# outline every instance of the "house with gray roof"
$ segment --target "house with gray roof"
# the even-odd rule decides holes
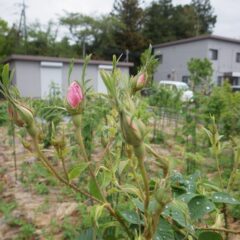
[[[217,36],[211,35],[205,35],[182,40],[159,44],[153,46],[155,56],[159,59],[160,64],[154,76],[155,81],[165,80],[168,79],[186,82],[188,82],[190,73],[188,72],[187,63],[193,58],[198,58],[202,59],[207,58],[212,62],[213,72],[212,80],[215,84],[222,85],[223,79],[228,78],[234,89],[240,89],[240,40]]]
[[[9,63],[11,69],[15,69],[15,76],[12,83],[16,85],[20,92],[21,96],[25,97],[44,98],[48,96],[51,86],[53,83],[58,86],[63,95],[65,95],[68,87],[68,72],[69,66],[72,60],[67,58],[63,58],[40,56],[18,55],[12,55],[6,59],[3,63]],[[112,62],[110,61],[91,60],[88,65],[86,72],[86,79],[89,79],[91,87],[97,92],[102,93],[106,93],[107,91],[99,72],[103,69],[107,71],[112,71]],[[80,59],[74,59],[74,66],[73,70],[71,74],[71,80],[81,80],[82,71],[84,61]],[[129,76],[129,68],[133,66],[133,63],[119,62],[118,67],[121,71],[124,76]]]

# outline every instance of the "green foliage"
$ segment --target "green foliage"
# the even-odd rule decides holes
[[[208,174],[197,171],[187,177],[184,172],[172,171],[172,166],[178,165],[170,160],[177,161],[174,157],[168,157],[158,153],[157,144],[153,147],[149,144],[147,126],[151,127],[153,114],[146,113],[150,108],[138,93],[133,92],[131,83],[138,75],[125,80],[117,68],[117,58],[113,57],[113,71],[110,73],[102,71],[102,76],[108,90],[108,94],[97,94],[87,89],[83,83],[84,97],[84,112],[68,112],[73,121],[67,124],[63,120],[66,109],[56,88],[50,97],[49,102],[35,101],[32,105],[43,110],[34,113],[55,126],[67,125],[67,133],[60,135],[69,139],[55,148],[46,149],[40,135],[30,135],[34,148],[30,151],[35,151],[39,161],[22,165],[22,174],[20,178],[27,188],[30,184],[40,194],[47,194],[54,182],[51,178],[56,177],[64,186],[58,200],[63,200],[67,195],[79,201],[78,211],[81,217],[81,225],[79,229],[66,218],[62,226],[64,239],[88,239],[89,237],[97,239],[152,239],[156,240],[202,239],[208,236],[218,239],[221,234],[212,232],[219,222],[220,211],[226,217],[228,205],[238,206],[239,201],[235,196],[234,187],[240,156],[240,141],[234,138],[228,146],[234,157],[233,166],[229,171],[230,175],[228,185],[221,181],[213,182]],[[149,97],[157,110],[167,108],[172,109],[179,114],[186,110],[186,104],[191,114],[189,124],[193,122],[193,132],[203,118],[193,114],[200,114],[196,110],[201,102],[201,94],[197,94],[193,102],[185,104],[181,102],[181,93],[162,88],[157,88],[155,95]],[[217,162],[217,167],[221,180],[221,174],[219,160],[224,148],[223,139],[219,133],[216,123],[212,117],[212,123],[204,131],[209,138],[214,159],[209,156],[208,148],[200,152],[186,153],[183,145],[182,156],[177,156],[181,161],[185,157],[201,161],[213,166],[213,160]],[[3,93],[10,102],[15,100],[8,88],[10,83],[8,65],[3,71]],[[18,222],[24,239],[34,236],[34,226],[24,226],[25,222]],[[207,72],[201,70],[201,79],[197,75],[199,64],[193,66],[193,79],[198,86]],[[53,128],[52,137],[56,141],[59,128]],[[147,53],[147,60],[140,71],[147,70],[147,63],[151,56]],[[10,215],[12,207],[7,205],[5,215]],[[169,148],[167,134],[164,147]],[[201,230],[202,225],[207,225],[208,231]],[[173,142],[171,146],[172,153],[176,150]],[[40,132],[39,119],[36,126]],[[59,165],[56,164],[56,158],[59,158]]]
[[[144,51],[141,55],[140,59],[141,63],[142,66],[146,66],[146,68],[148,84],[149,85],[151,86],[153,82],[153,75],[157,68],[159,64],[159,62],[152,54],[152,48],[150,44],[150,47]]]
[[[230,134],[232,136],[237,135],[237,134],[240,130],[239,113],[240,93],[236,92],[232,92],[230,85],[226,82],[223,86],[219,87],[215,87],[206,102],[206,107],[204,110],[205,114],[210,114],[214,116],[215,116],[217,125],[219,126],[220,131],[224,136],[225,138],[229,138]]]
[[[190,79],[192,87],[193,90],[195,94],[200,91],[203,94],[208,94],[210,90],[211,84],[211,78],[213,73],[212,64],[209,60],[205,58],[206,59],[191,59],[188,63],[188,69],[190,73]]]
[[[0,126],[4,125],[8,122],[7,107],[7,102],[3,101],[0,101]]]
[[[191,4],[179,5],[173,6],[172,0],[161,0],[157,1],[152,1],[149,6],[145,10],[145,15],[146,15],[144,23],[144,35],[149,39],[152,44],[157,44],[170,41],[177,40],[184,38],[194,37],[201,34],[206,34],[211,32],[216,22],[216,15],[214,15],[214,12],[209,0],[193,0]]]
[[[27,240],[33,238],[35,235],[35,230],[36,230],[34,226],[30,223],[23,223],[20,228],[20,233],[17,238],[17,239],[22,240]]]
[[[202,34],[211,33],[215,25],[217,20],[217,16],[215,15],[214,14],[214,9],[212,8],[210,0],[192,0],[191,3],[192,6],[196,13],[197,17],[197,22],[195,28],[196,26],[197,33],[198,35]]]
[[[47,184],[41,183],[36,183],[34,186],[34,188],[37,193],[37,194],[44,195],[48,194],[49,192],[49,190],[47,186],[45,185]]]
[[[195,220],[203,218],[205,215],[206,214],[212,212],[214,209],[215,211],[215,205],[204,196],[196,196],[190,200],[188,204],[191,216],[192,219]]]
[[[14,202],[7,202],[3,200],[0,200],[0,212],[6,217],[4,218],[8,218],[13,210],[17,207],[17,206],[16,202],[12,201]]]
[[[223,240],[222,236],[221,235],[221,234],[215,232],[209,231],[203,231],[205,232],[201,232],[199,235],[198,240],[204,240],[208,239],[215,240]]]
[[[93,147],[94,131],[98,129],[100,125],[104,122],[106,114],[109,112],[110,108],[109,104],[105,101],[105,99],[100,96],[95,95],[97,96],[92,95],[88,100],[86,107],[86,108],[90,110],[84,112],[83,115],[83,124],[82,128],[83,132],[83,136],[86,143],[87,151],[89,154],[93,149]]]

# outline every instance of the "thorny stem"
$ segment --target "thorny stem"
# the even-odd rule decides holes
[[[105,207],[109,211],[110,215],[114,217],[123,227],[130,238],[134,237],[133,236],[133,235],[128,228],[128,227],[120,215],[115,211],[114,210],[109,203],[103,201],[96,198],[86,191],[79,189],[78,187],[71,183],[66,180],[59,175],[54,168],[49,162],[48,160],[42,152],[39,146],[37,138],[33,138],[33,142],[35,150],[39,159],[42,163],[49,171],[52,175],[53,175],[61,182],[75,191],[80,193],[94,201],[99,203],[103,204],[107,203]]]

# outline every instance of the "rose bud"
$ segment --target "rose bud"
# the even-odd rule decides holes
[[[14,106],[9,104],[8,107],[8,113],[10,120],[12,120],[14,123],[15,124],[19,127],[23,127],[24,126],[24,122],[20,119],[19,115],[15,108],[13,107]]]
[[[84,98],[82,90],[80,84],[75,81],[71,83],[68,89],[67,96],[67,101],[70,107],[74,109],[77,109],[80,105],[82,102]]]
[[[33,124],[34,120],[33,114],[31,110],[25,106],[18,103],[16,103],[15,106],[17,111],[19,115],[19,116],[24,123],[25,126],[31,126]]]
[[[140,73],[140,74],[136,76],[130,80],[131,82],[131,90],[132,94],[134,94],[138,91],[142,89],[146,84],[147,80],[146,82],[147,78],[146,73]]]
[[[145,73],[141,73],[138,78],[136,84],[136,90],[140,90],[145,86],[146,82],[146,78]]]
[[[146,132],[144,123],[139,119],[131,117],[130,115],[123,111],[122,111],[120,115],[120,120],[122,133],[124,138],[127,143],[133,146],[139,146],[143,142]]]

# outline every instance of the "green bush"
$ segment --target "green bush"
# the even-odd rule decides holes
[[[7,102],[3,101],[1,101],[0,104],[0,126],[4,125],[8,122],[7,109]]]
[[[206,118],[209,118],[209,115],[214,115],[221,132],[225,137],[225,138],[229,138],[230,134],[232,136],[237,135],[240,131],[240,93],[238,92],[232,92],[231,86],[227,83],[223,85],[225,86],[219,87],[215,87],[212,92],[207,101],[206,100],[205,113]]]

